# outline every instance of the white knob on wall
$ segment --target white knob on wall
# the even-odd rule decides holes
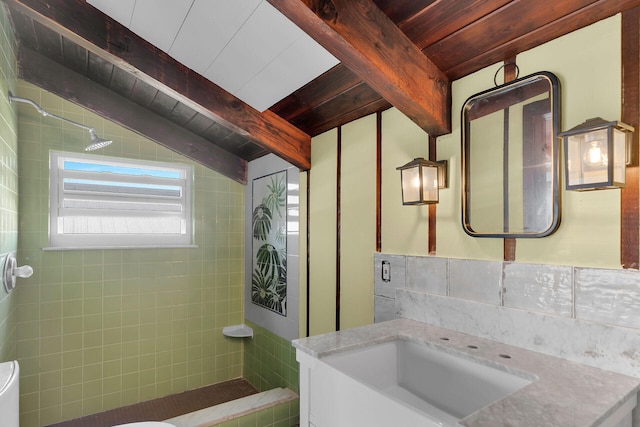
[[[4,287],[7,293],[11,292],[16,286],[16,277],[25,278],[30,277],[33,273],[33,268],[28,265],[18,267],[16,259],[14,253],[8,253],[5,258],[4,263],[2,278],[4,285]]]

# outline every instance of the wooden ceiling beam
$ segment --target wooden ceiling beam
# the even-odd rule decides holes
[[[372,0],[267,0],[274,6],[366,82],[369,86],[431,135],[441,135],[451,132],[451,107],[450,82],[446,75],[378,8]]]
[[[82,0],[2,0],[13,9],[48,27],[99,57],[109,61],[220,124],[228,129],[245,137],[303,170],[310,169],[310,136],[268,110],[261,113],[218,86],[186,67],[101,12]]]
[[[481,19],[424,49],[425,54],[433,58],[451,80],[455,80],[559,37],[640,5],[640,0],[574,0],[565,2],[559,2],[553,10],[556,15],[552,20],[546,13],[550,8],[538,8],[543,3],[535,3],[518,1],[503,7],[499,12]],[[481,44],[475,43],[478,39],[483,40]],[[520,19],[521,16],[527,16],[526,20]]]
[[[122,126],[142,135],[160,144],[226,176],[242,184],[247,184],[247,162],[231,153],[198,136],[182,127],[121,96],[97,83],[78,74],[66,67],[30,49],[23,47],[19,49],[18,72],[20,78],[65,99],[75,103]]]

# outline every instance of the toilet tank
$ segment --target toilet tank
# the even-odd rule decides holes
[[[2,414],[2,427],[19,427],[19,365],[17,361],[0,363],[0,414]]]

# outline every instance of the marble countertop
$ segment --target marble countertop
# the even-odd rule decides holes
[[[460,420],[459,425],[471,427],[494,427],[502,425],[512,425],[522,427],[556,426],[561,427],[578,427],[597,426],[635,395],[640,388],[640,379],[600,369],[462,333],[406,319],[398,319],[347,330],[294,340],[293,345],[299,350],[316,358],[401,338],[421,342],[426,342],[443,350],[467,356],[481,363],[499,365],[511,372],[524,371],[539,378],[532,383]]]

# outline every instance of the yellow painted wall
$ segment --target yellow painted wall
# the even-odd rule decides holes
[[[390,109],[382,113],[382,251],[386,253],[398,253],[416,255],[428,255],[428,206],[403,206],[400,182],[400,172],[395,169],[418,157],[428,158],[428,135],[414,123],[396,109]]]
[[[521,77],[540,71],[549,71],[557,75],[561,83],[561,130],[569,129],[589,118],[600,116],[608,120],[620,119],[621,89],[621,37],[620,16],[618,15],[518,55],[517,60]],[[518,239],[516,245],[516,262],[620,268],[620,190],[584,192],[564,191],[564,175],[561,183],[562,217],[558,231],[549,237],[538,239]],[[501,260],[503,256],[502,239],[473,238],[465,235],[460,224],[460,179],[461,125],[459,113],[465,100],[476,93],[493,86],[493,77],[500,63],[452,83],[453,129],[451,134],[438,138],[438,159],[449,159],[451,187],[441,193],[437,214],[437,255],[446,257]],[[397,220],[384,217],[383,223]]]
[[[618,15],[521,54],[517,58],[521,77],[540,71],[550,71],[557,75],[561,83],[561,130],[569,129],[589,118],[600,116],[608,120],[620,119],[621,89],[621,19]],[[546,238],[517,240],[516,261],[526,263],[539,263],[614,268],[620,268],[620,190],[585,192],[566,192],[562,183],[562,214],[561,225],[556,233]],[[428,255],[427,207],[402,206],[398,167],[417,157],[428,157],[428,139],[426,134],[395,108],[382,113],[382,252],[408,255]],[[311,235],[310,263],[311,285],[311,335],[333,330],[335,317],[335,205],[335,131],[314,138],[312,144],[310,231]],[[485,260],[503,260],[503,239],[470,237],[463,231],[461,223],[461,129],[460,111],[467,98],[493,86],[495,74],[501,64],[496,64],[452,83],[452,133],[437,138],[437,158],[449,161],[449,188],[441,191],[437,212],[437,256]],[[342,317],[356,324],[365,320],[360,314],[372,311],[371,294],[372,252],[348,254],[349,264],[342,262],[343,273],[363,282],[349,290],[349,303],[343,303]],[[355,217],[368,218],[375,203],[375,183],[363,179],[359,187],[365,207],[356,215],[356,206],[344,205],[343,219],[348,219],[341,229],[343,241],[360,248],[366,248],[376,232],[361,233],[352,221]],[[370,116],[343,127],[342,147],[368,139],[367,135],[375,131],[375,120]],[[364,171],[370,171],[375,158],[368,154],[358,159],[366,163]],[[353,160],[348,154],[343,159],[343,172]],[[375,153],[375,144],[372,140],[370,151]],[[352,133],[347,129],[359,129]]]
[[[341,223],[340,320],[340,328],[343,329],[373,323],[373,254],[376,248],[376,184],[376,115],[371,115],[342,127],[341,174]]]
[[[311,148],[312,166],[309,175],[310,194],[309,207],[309,250],[312,255],[309,262],[309,281],[310,285],[309,296],[312,303],[309,311],[310,335],[314,335],[335,330],[336,280],[336,253],[337,241],[336,237],[337,185],[337,142],[336,131],[332,130],[314,138]]]
[[[599,116],[608,120],[620,120],[621,113],[621,19],[618,15],[519,55],[518,63],[522,73],[528,74],[543,68],[557,75],[562,83],[562,117],[561,130],[570,129],[587,119]],[[615,268],[620,268],[620,190],[581,192],[563,191],[562,216],[560,229],[548,238],[534,240],[518,239],[517,244],[517,261],[527,262]]]
[[[300,190],[299,194],[300,198],[299,211],[300,224],[299,237],[299,272],[298,274],[300,287],[299,292],[299,302],[298,306],[299,314],[299,336],[304,338],[307,334],[307,270],[307,238],[308,224],[306,220],[307,216],[307,194],[308,172],[301,172],[299,180]]]

